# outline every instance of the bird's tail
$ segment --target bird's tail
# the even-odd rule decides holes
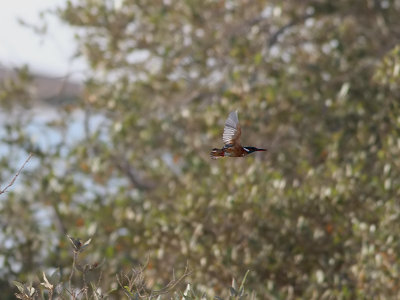
[[[213,160],[214,159],[220,158],[225,156],[224,153],[224,149],[219,149],[215,148],[211,151],[210,156]]]

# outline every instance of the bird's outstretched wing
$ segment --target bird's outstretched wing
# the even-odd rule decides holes
[[[230,113],[225,123],[224,131],[223,134],[223,138],[222,138],[225,145],[231,144],[234,145],[239,145],[240,143],[241,130],[238,119],[237,111],[235,111]]]

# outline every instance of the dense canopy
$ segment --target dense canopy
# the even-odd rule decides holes
[[[29,76],[25,74],[19,82],[4,85],[0,98],[2,110],[15,111],[17,103],[23,101],[25,109],[18,118],[6,117],[0,139],[2,146],[0,177],[3,187],[28,152],[35,154],[16,186],[0,196],[0,290],[9,289],[12,298],[11,280],[37,281],[42,272],[59,267],[63,276],[68,277],[72,261],[71,246],[65,234],[92,240],[85,250],[84,260],[102,262],[102,291],[114,289],[115,275],[149,261],[146,273],[149,286],[163,286],[171,279],[173,272],[182,273],[187,263],[192,274],[184,280],[207,294],[224,296],[233,277],[240,279],[249,270],[245,289],[257,292],[259,299],[312,299],[398,298],[400,263],[400,207],[399,198],[400,176],[400,47],[400,0],[230,1],[226,0],[146,1],[70,0],[53,13],[77,31],[77,55],[89,62],[91,73],[86,77],[83,96],[71,104],[57,107],[58,117],[50,122],[40,124],[44,137],[35,140],[30,133],[36,116],[30,117],[29,84]],[[228,113],[238,109],[244,145],[266,147],[270,151],[251,154],[247,158],[211,160],[208,151],[222,144],[222,129]],[[79,273],[74,273],[73,282],[80,282]],[[42,142],[47,135],[51,142]]]

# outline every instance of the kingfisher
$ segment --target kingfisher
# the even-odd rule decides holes
[[[242,146],[240,142],[241,133],[241,129],[238,118],[237,111],[232,111],[229,115],[225,123],[222,139],[225,145],[222,149],[215,148],[211,151],[210,155],[212,159],[215,159],[225,157],[243,157],[254,152],[259,151],[267,151],[267,149],[258,149],[260,148],[245,146],[247,147]]]

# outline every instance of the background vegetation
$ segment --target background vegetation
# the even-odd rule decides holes
[[[242,278],[249,269],[245,287],[256,292],[260,299],[366,299],[399,299],[400,245],[400,210],[399,197],[400,175],[400,91],[398,86],[400,66],[400,2],[396,0],[225,1],[221,0],[153,1],[68,1],[54,13],[76,30],[78,43],[77,54],[89,63],[92,73],[86,80],[83,97],[73,104],[60,108],[58,120],[41,126],[61,137],[49,145],[42,146],[29,135],[30,118],[7,118],[1,142],[8,151],[1,159],[0,178],[4,184],[18,168],[23,153],[34,153],[29,167],[18,180],[20,186],[0,196],[0,233],[1,291],[14,295],[10,280],[39,282],[43,272],[59,267],[61,276],[68,277],[72,266],[71,246],[65,234],[92,240],[84,260],[101,262],[102,278],[100,285],[103,291],[110,290],[117,274],[149,261],[146,272],[148,286],[163,286],[172,279],[172,270],[183,273],[187,262],[192,273],[184,281],[194,283],[200,291],[224,296],[233,276]],[[243,143],[269,149],[268,155],[258,154],[244,159],[209,160],[209,149],[221,145],[222,126],[229,112],[238,109],[243,130]],[[4,110],[12,111],[19,101],[30,107],[29,95],[24,92],[31,82],[26,74],[19,83],[3,85],[2,100]],[[76,121],[76,112],[82,112],[82,134],[70,139],[71,124]],[[77,272],[71,281],[80,282],[80,276]]]

